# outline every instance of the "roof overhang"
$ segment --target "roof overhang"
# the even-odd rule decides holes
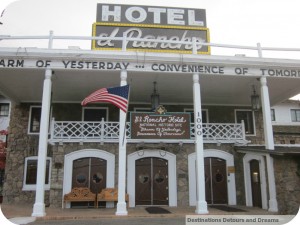
[[[200,75],[202,105],[232,105],[249,106],[253,84],[259,90],[260,86],[259,77],[267,76],[271,106],[300,93],[300,60],[257,58],[234,56],[219,56],[184,54],[151,53],[147,52],[117,51],[66,50],[30,48],[0,48],[0,91],[7,97],[16,102],[40,102],[42,97],[43,83],[46,65],[53,70],[53,102],[81,102],[88,94],[102,87],[118,86],[120,82],[120,71],[125,68],[128,72],[127,82],[131,85],[130,101],[137,103],[146,103],[150,101],[154,81],[156,81],[162,104],[193,104],[193,81],[192,77],[194,68]]]

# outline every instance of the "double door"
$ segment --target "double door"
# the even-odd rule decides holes
[[[136,171],[135,188],[135,200],[136,205],[169,205],[168,176],[168,161],[160,158],[152,157],[147,158],[143,158],[136,161],[136,165],[135,167]]]
[[[73,161],[72,185],[72,188],[79,187],[88,187],[93,193],[97,194],[104,188],[106,188],[106,172],[107,164],[106,160],[99,158],[92,157],[89,157],[85,158],[81,158]],[[94,202],[73,202],[71,206],[73,207],[80,206],[86,206],[90,207],[94,206]]]

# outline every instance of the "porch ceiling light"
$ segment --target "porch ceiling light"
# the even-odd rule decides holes
[[[259,96],[256,92],[254,84],[253,87],[253,94],[251,96],[251,102],[252,110],[256,111],[260,109],[260,105]]]
[[[157,94],[156,86],[157,82],[153,82],[153,93],[151,95],[151,107],[152,111],[155,111],[156,109],[159,105],[160,101],[160,97],[158,93]]]

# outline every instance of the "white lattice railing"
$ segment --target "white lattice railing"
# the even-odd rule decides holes
[[[72,121],[55,121],[53,118],[51,125],[51,142],[119,142],[119,122],[106,122],[103,120],[100,122]],[[203,136],[204,142],[217,143],[221,143],[225,142],[228,143],[245,142],[245,131],[243,123],[203,123]],[[195,124],[191,123],[191,136],[190,140],[163,140],[168,142],[192,142],[195,136],[194,133],[194,125]],[[140,142],[144,140],[135,140],[131,139],[130,134],[130,123],[126,123],[126,133],[128,142]]]

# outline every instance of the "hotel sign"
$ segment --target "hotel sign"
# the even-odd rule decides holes
[[[160,52],[183,53],[192,53],[192,44],[182,43],[171,43],[171,41],[191,42],[194,37],[197,43],[209,42],[209,31],[206,27],[206,13],[204,9],[170,8],[160,7],[123,5],[101,4],[97,4],[97,22],[93,24],[93,36],[98,37],[109,38],[106,40],[93,40],[92,45],[92,49],[97,50],[120,50],[122,47],[122,40],[113,40],[113,38],[119,37],[134,38],[138,39],[140,38],[144,39],[143,41],[133,40],[128,40],[126,46],[126,50]],[[210,54],[210,48],[207,46],[198,45],[197,52],[200,54]],[[159,40],[163,42],[156,42],[153,40]]]
[[[163,114],[163,115],[151,113],[131,113],[131,139],[190,139],[190,113],[179,113]]]

